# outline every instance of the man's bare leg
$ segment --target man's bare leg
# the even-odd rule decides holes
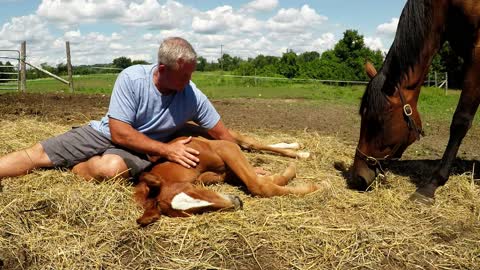
[[[53,165],[40,143],[38,143],[29,148],[10,153],[4,156],[0,157],[0,182],[2,178],[9,177],[24,175],[33,170],[37,168],[52,167]]]
[[[80,163],[76,165],[72,168],[72,172],[88,180],[102,180],[115,177],[120,176],[124,178],[128,178],[129,176],[128,168],[124,161],[120,156],[112,154],[108,154],[101,156],[94,156],[88,160]]]

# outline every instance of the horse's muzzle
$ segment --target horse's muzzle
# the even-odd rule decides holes
[[[366,191],[376,178],[376,172],[375,168],[371,168],[367,165],[365,161],[356,158],[352,167],[351,176],[348,182],[348,186],[353,189],[361,191]]]

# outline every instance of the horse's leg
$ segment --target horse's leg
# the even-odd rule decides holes
[[[226,175],[225,173],[221,174],[216,173],[212,172],[205,172],[198,176],[196,182],[200,182],[207,185],[224,182]]]
[[[163,214],[174,217],[185,217],[193,214],[219,210],[224,209],[242,209],[243,204],[239,197],[234,195],[226,195],[202,188],[193,186],[191,183],[182,183],[181,186],[178,185],[170,189],[162,190],[158,200]]]
[[[305,159],[311,156],[309,152],[299,152],[291,150],[291,146],[285,144],[285,145],[280,144],[274,145],[265,145],[250,137],[241,134],[233,130],[229,130],[231,135],[233,136],[237,144],[244,149],[251,150],[263,151],[267,151],[279,154],[287,157]]]
[[[293,187],[281,186],[275,183],[286,184],[294,175],[295,171],[290,167],[283,175],[269,176],[257,176],[252,165],[247,160],[237,145],[229,142],[217,142],[211,141],[212,145],[217,153],[242,182],[246,185],[247,189],[254,195],[265,197],[269,197],[290,194],[298,194],[300,195],[310,193],[322,187],[312,184],[306,184]]]
[[[460,145],[467,132],[471,126],[471,124],[480,102],[480,71],[480,47],[474,47],[473,53],[470,66],[466,72],[464,82],[464,87],[450,127],[450,135],[448,144],[439,165],[429,180],[424,185],[420,186],[410,199],[414,200],[428,202],[428,198],[433,198],[436,190],[440,186],[444,185],[448,179],[451,171],[451,167],[455,159]],[[480,46],[480,39],[476,42]]]
[[[296,167],[294,163],[290,163],[288,167],[286,168],[282,174],[277,174],[265,176],[259,175],[256,176],[261,180],[272,181],[275,185],[283,186],[287,185],[290,180],[296,177]]]
[[[249,150],[264,151],[268,151],[292,158],[296,158],[305,159],[311,156],[309,152],[298,152],[289,149],[295,149],[299,148],[299,145],[289,144],[264,145],[252,138],[230,129],[229,128],[229,132],[235,140],[235,142],[239,145],[244,149]],[[213,139],[206,130],[193,123],[189,122],[182,127],[175,135],[176,137],[181,136],[200,136],[209,139]]]

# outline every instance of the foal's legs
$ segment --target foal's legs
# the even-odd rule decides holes
[[[236,144],[247,150],[268,151],[292,158],[296,158],[305,159],[310,156],[310,152],[299,152],[289,149],[282,149],[280,145],[264,145],[252,138],[230,129],[229,128],[229,132],[234,139]],[[182,136],[199,136],[210,139],[213,139],[206,130],[193,123],[189,122],[182,129],[176,133],[175,137]]]
[[[464,83],[464,87],[450,127],[450,136],[448,144],[441,161],[439,165],[428,182],[424,185],[418,188],[416,192],[411,197],[412,200],[422,200],[422,195],[433,199],[436,189],[440,186],[444,185],[448,179],[451,169],[452,164],[456,157],[460,145],[467,132],[470,128],[475,114],[480,102],[480,72],[480,47],[475,47],[473,51],[472,62],[465,75]],[[477,46],[480,46],[480,38],[477,42]]]
[[[162,213],[172,217],[186,217],[193,214],[224,209],[238,209],[242,208],[243,204],[239,197],[232,195],[225,195],[203,188],[193,186],[191,183],[181,183],[170,186],[164,186],[160,194],[157,198],[158,203]]]
[[[225,173],[221,174],[220,174],[213,172],[205,172],[198,176],[196,181],[207,185],[224,182],[226,175]]]
[[[258,178],[263,180],[264,179],[272,181],[275,184],[281,186],[285,186],[292,179],[296,177],[296,167],[294,163],[290,163],[288,167],[287,167],[281,175],[277,174],[266,176],[257,176]]]
[[[290,194],[298,194],[300,195],[312,192],[320,188],[319,186],[312,184],[306,184],[293,187],[281,186],[286,184],[289,180],[295,176],[295,169],[291,165],[282,175],[266,176],[258,176],[255,174],[253,166],[250,164],[237,145],[229,142],[219,142],[211,141],[212,145],[217,153],[237,176],[240,180],[244,182],[248,190],[254,195],[265,197],[269,197]]]
[[[271,145],[265,145],[250,137],[241,134],[233,130],[229,130],[230,134],[235,138],[237,144],[244,149],[262,151],[268,151],[292,158],[296,158],[305,159],[310,157],[310,153],[306,152],[298,152],[288,149],[287,150],[288,146],[284,146],[285,148],[277,144],[277,146]]]

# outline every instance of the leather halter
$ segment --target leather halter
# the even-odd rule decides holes
[[[357,145],[355,156],[357,156],[366,162],[368,165],[377,169],[383,174],[385,173],[379,161],[392,160],[397,160],[393,158],[398,150],[402,146],[404,142],[399,142],[401,143],[396,144],[392,150],[390,154],[388,154],[383,157],[378,157],[378,158],[370,156],[364,153],[360,150]],[[410,104],[406,103],[406,100],[401,90],[399,88],[398,90],[400,98],[403,108],[403,114],[409,130],[409,136],[407,137],[407,141],[412,131],[415,133],[416,140],[420,140],[420,136],[424,135],[423,130],[417,126],[414,119],[412,118],[413,110]]]

